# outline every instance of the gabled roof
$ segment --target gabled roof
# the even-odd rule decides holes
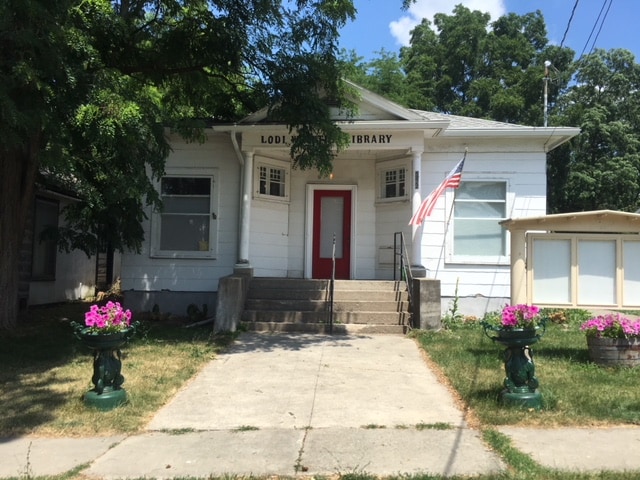
[[[610,233],[640,233],[640,214],[609,210],[600,210],[596,211],[576,212],[531,217],[508,219],[499,223],[510,231],[517,230],[532,230],[556,232],[587,232]]]
[[[354,116],[345,111],[342,111],[336,108],[333,111],[333,119],[337,122],[357,123],[362,121],[371,122],[396,122],[400,121],[408,124],[415,122],[423,124],[441,123],[443,122],[448,123],[447,119],[431,119],[422,115],[417,111],[411,110],[359,86],[348,80],[343,80],[348,86],[352,93],[349,99],[359,106]],[[252,125],[268,122],[268,109],[266,107],[258,111],[249,115],[238,123]]]

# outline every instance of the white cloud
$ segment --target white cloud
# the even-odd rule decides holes
[[[440,13],[451,14],[456,5],[461,4],[470,9],[489,13],[493,21],[506,13],[505,0],[419,0],[409,8],[407,14],[394,21],[389,24],[389,28],[392,35],[398,44],[405,46],[409,46],[410,36],[410,31],[421,22],[423,18],[427,18],[432,22],[435,13]]]

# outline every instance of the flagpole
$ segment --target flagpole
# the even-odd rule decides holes
[[[435,272],[435,279],[437,277],[442,260],[444,256],[445,247],[447,239],[447,235],[449,228],[454,209],[455,205],[455,202],[452,202],[445,225],[443,239],[437,265]],[[463,161],[465,160],[468,152],[468,148],[466,146],[463,157]]]

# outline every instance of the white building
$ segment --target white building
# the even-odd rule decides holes
[[[459,296],[461,312],[476,315],[502,306],[510,296],[510,258],[508,232],[498,223],[508,218],[539,216],[546,214],[546,153],[579,133],[578,128],[530,127],[405,109],[372,93],[354,86],[359,95],[359,112],[354,119],[336,113],[335,119],[351,137],[351,145],[336,157],[331,178],[319,178],[317,172],[293,169],[289,154],[290,134],[286,126],[267,122],[264,110],[235,125],[216,126],[206,131],[206,143],[185,143],[178,135],[171,137],[172,152],[167,161],[165,175],[158,185],[164,204],[163,212],[147,212],[146,239],[142,253],[122,256],[122,285],[129,308],[148,311],[156,305],[161,311],[183,314],[189,304],[205,305],[214,312],[219,279],[238,270],[249,269],[257,277],[325,278],[334,233],[336,237],[337,277],[353,279],[392,279],[394,232],[403,232],[414,270],[440,280],[444,311],[448,308],[447,298]],[[463,156],[466,148],[467,154],[460,188],[444,192],[431,216],[419,228],[407,225],[412,213]]]

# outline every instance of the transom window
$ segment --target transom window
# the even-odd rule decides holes
[[[255,197],[274,200],[289,201],[289,173],[290,167],[288,163],[275,160],[261,161],[256,163],[255,188]]]
[[[259,193],[262,195],[268,195],[280,197],[285,197],[285,173],[284,169],[261,165],[259,168]]]
[[[468,181],[461,183],[460,187],[455,190],[453,220],[453,256],[505,258],[507,253],[506,230],[498,223],[506,218],[507,188],[506,181]]]
[[[388,170],[384,171],[382,188],[383,192],[383,198],[397,198],[406,196],[406,171],[403,167],[398,169]]]
[[[408,188],[407,181],[408,169],[406,160],[395,160],[391,161],[385,161],[378,163],[377,168],[378,190],[377,197],[378,201],[385,202],[389,202],[408,199]]]
[[[167,175],[160,180],[160,193],[163,206],[162,211],[156,215],[153,254],[160,256],[191,256],[196,257],[211,256],[215,253],[216,235],[216,222],[217,216],[215,212],[214,177],[209,175],[195,176]]]

